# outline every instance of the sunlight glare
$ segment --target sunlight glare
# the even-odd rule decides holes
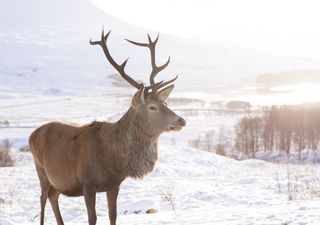
[[[91,0],[92,3],[114,17],[129,23],[148,29],[179,36],[200,38],[213,41],[216,40],[222,40],[242,44],[275,52],[283,52],[294,55],[304,54],[320,56],[320,45],[317,43],[320,38],[320,29],[317,29],[320,18],[318,11],[320,5],[320,1],[310,0],[305,1],[299,0],[202,0],[197,1],[191,0],[163,0],[159,1],[141,0],[132,1],[128,0]]]
[[[308,102],[318,102],[320,94],[320,84],[300,84],[298,85],[278,86],[270,89],[271,93],[269,94],[258,95],[256,94],[243,97],[241,100],[248,101],[254,105],[294,105],[303,103]]]

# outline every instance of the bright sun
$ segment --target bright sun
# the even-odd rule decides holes
[[[180,36],[184,36],[202,38],[209,40],[223,40],[246,45],[253,47],[262,48],[269,51],[291,54],[292,55],[315,55],[320,57],[320,46],[318,43],[320,39],[320,29],[318,29],[318,24],[320,20],[320,2],[312,0],[201,0],[197,1],[193,0],[138,0],[134,1],[130,0],[90,0],[97,6],[111,15],[122,20],[148,29]]]
[[[299,104],[307,102],[315,102],[319,101],[320,91],[320,84],[297,84],[299,85],[278,86],[270,89],[271,93],[268,95],[254,95],[244,96],[243,100],[248,101],[256,105],[270,105],[295,104]]]
[[[160,32],[182,37],[187,37],[195,39],[201,39],[209,43],[220,43],[221,41],[225,43],[246,48],[260,50],[274,54],[280,54],[285,56],[302,58],[314,62],[320,61],[320,31],[319,27],[320,15],[319,11],[320,7],[320,1],[314,0],[194,0],[89,0],[94,4],[109,14],[121,20],[153,31]],[[290,104],[317,100],[320,93],[320,85],[294,85],[296,86],[273,87],[272,94],[267,96],[256,95],[252,96],[247,96],[251,102],[276,104],[285,103]]]

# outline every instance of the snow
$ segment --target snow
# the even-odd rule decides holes
[[[114,74],[114,69],[107,64],[100,47],[88,45],[90,39],[96,40],[100,38],[101,28],[103,24],[106,30],[112,29],[109,42],[111,53],[119,63],[130,57],[126,68],[128,73],[145,82],[150,71],[149,52],[145,49],[134,46],[124,40],[126,38],[138,41],[147,41],[146,35],[148,31],[122,22],[105,14],[85,0],[71,0],[67,1],[59,0],[52,1],[46,0],[28,0],[27,2],[19,0],[11,0],[2,4],[0,10],[0,20],[6,22],[0,23],[0,99],[9,98],[33,97],[41,95],[48,96],[54,96],[77,95],[85,93],[91,94],[105,92],[112,93],[117,92],[126,93],[131,92],[123,88],[113,88],[109,75]],[[260,98],[265,101],[275,95],[263,96],[257,96],[254,90],[247,90],[246,87],[256,86],[255,79],[259,74],[300,69],[319,69],[319,63],[311,59],[283,57],[243,48],[222,42],[211,44],[161,33],[157,48],[157,60],[159,64],[165,61],[170,54],[171,62],[166,71],[159,75],[159,80],[173,78],[178,72],[179,76],[174,94],[186,97],[196,97],[211,100],[249,99],[258,103]],[[151,36],[155,38],[157,32],[151,32]]]
[[[300,151],[294,151],[289,153],[282,152],[275,150],[271,152],[265,152],[261,151],[256,153],[256,157],[254,158],[259,159],[265,161],[284,164],[288,163],[293,164],[318,164],[320,161],[320,151],[318,150],[305,149]],[[237,158],[239,160],[247,159],[250,157],[242,155],[238,155]]]
[[[274,171],[284,172],[285,167],[281,168],[274,164],[258,160],[250,160],[238,161],[187,147],[183,147],[168,145],[160,145],[160,160],[157,167],[153,173],[142,180],[127,179],[122,185],[118,201],[118,224],[267,224],[318,224],[320,207],[317,199],[298,199],[290,202],[286,192],[277,193]],[[1,181],[0,188],[0,195],[4,200],[4,204],[0,205],[1,218],[0,224],[37,224],[39,220],[38,214],[40,206],[39,201],[40,192],[39,183],[31,157],[20,157],[21,153],[30,156],[30,153],[22,153],[16,152],[19,158],[23,158],[17,166],[10,168],[0,168],[0,175]],[[60,205],[63,217],[67,224],[85,224],[87,217],[83,197],[72,198],[61,196]],[[104,193],[98,193],[97,198],[97,206],[98,224],[105,224],[108,220],[106,199]],[[46,213],[46,224],[55,224],[54,216],[49,203],[47,204]],[[154,209],[158,212],[151,214],[145,212],[150,209]],[[280,184],[285,187],[287,180],[283,179]]]
[[[312,164],[306,173],[291,172],[298,177],[296,199],[288,201],[287,179],[288,167],[254,159],[238,161],[188,147],[188,142],[204,132],[224,126],[232,126],[240,115],[218,113],[213,108],[214,101],[228,100],[251,93],[247,87],[254,87],[255,78],[259,73],[301,68],[318,67],[318,63],[311,60],[287,58],[266,54],[221,43],[210,45],[161,33],[157,50],[159,63],[163,62],[171,54],[171,62],[166,72],[160,75],[162,79],[170,78],[179,71],[180,76],[176,83],[176,88],[170,98],[174,100],[170,105],[172,109],[187,120],[187,127],[180,132],[164,134],[160,140],[159,161],[155,170],[143,180],[128,179],[122,184],[118,204],[118,224],[169,224],[209,224],[317,224],[320,218],[319,196],[304,191],[302,183],[309,179],[313,181],[318,179],[319,164]],[[19,0],[10,0],[1,4],[0,19],[5,22],[0,24],[0,121],[9,120],[9,127],[0,125],[0,140],[8,138],[13,145],[11,153],[16,162],[14,167],[0,168],[0,225],[39,224],[39,205],[40,189],[31,154],[27,152],[20,152],[19,148],[27,144],[28,136],[38,126],[52,120],[66,121],[84,124],[94,120],[115,121],[120,118],[129,106],[133,88],[114,86],[112,78],[114,71],[106,62],[100,48],[88,45],[90,38],[96,39],[100,38],[101,24],[105,24],[106,29],[113,28],[110,38],[110,49],[118,62],[130,56],[127,71],[144,82],[150,71],[148,52],[126,43],[122,38],[128,38],[139,41],[146,41],[146,30],[124,23],[101,12],[85,0],[31,0],[27,2]],[[87,224],[87,215],[83,198],[70,198],[61,196],[60,203],[63,218],[66,224]],[[104,193],[98,193],[97,198],[98,224],[105,224],[108,220],[106,197]],[[46,224],[56,224],[50,204],[46,205]],[[305,171],[305,165],[298,165],[298,171]],[[145,213],[149,210],[155,210],[152,214]],[[311,155],[302,154],[309,160]],[[183,102],[180,98],[193,101]]]

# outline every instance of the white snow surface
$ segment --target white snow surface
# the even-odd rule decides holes
[[[127,179],[122,183],[118,201],[118,224],[188,224],[192,225],[201,224],[276,224],[317,224],[320,218],[319,213],[320,208],[319,200],[302,200],[288,201],[286,192],[280,194],[276,192],[276,183],[274,173],[277,165],[258,160],[252,160],[238,161],[190,148],[168,145],[160,145],[160,158],[157,168],[143,180]],[[4,204],[0,204],[0,225],[23,224],[38,224],[40,206],[39,202],[40,190],[38,180],[30,153],[15,153],[20,160],[18,165],[12,168],[0,168],[0,195],[4,200]],[[61,196],[60,201],[61,211],[66,224],[86,224],[87,218],[83,197],[72,198]],[[99,193],[96,206],[98,219],[97,224],[106,224],[108,220],[106,199],[104,193]],[[46,224],[56,224],[49,202],[46,208]],[[158,211],[154,214],[146,214],[147,209],[154,209]],[[285,179],[280,183],[285,188]],[[171,196],[172,204],[167,200]]]

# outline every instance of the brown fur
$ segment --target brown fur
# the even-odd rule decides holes
[[[169,64],[170,59],[160,67],[156,66],[155,57],[155,47],[159,37],[152,41],[148,34],[148,43],[139,43],[128,40],[132,44],[149,48],[151,56],[152,71],[150,75],[150,86],[145,87],[126,74],[124,70],[127,60],[120,65],[115,62],[110,53],[106,44],[110,31],[105,36],[102,30],[101,41],[89,41],[93,45],[100,45],[107,59],[125,80],[138,89],[132,100],[131,107],[117,123],[96,122],[83,126],[78,126],[54,122],[46,124],[35,130],[31,135],[29,141],[41,187],[41,205],[40,224],[43,225],[46,200],[49,198],[58,225],[64,225],[59,208],[58,198],[61,193],[70,196],[84,196],[88,215],[89,225],[95,225],[97,219],[95,209],[96,192],[107,192],[110,225],[116,225],[117,209],[116,203],[120,184],[126,177],[141,178],[153,169],[158,157],[157,149],[158,139],[161,133],[172,130],[179,130],[185,125],[185,121],[169,109],[164,102],[173,89],[174,85],[167,86],[176,80],[178,76],[168,81],[155,83],[154,77]]]
[[[35,130],[31,135],[29,141],[41,185],[41,224],[44,224],[44,209],[47,196],[50,199],[58,224],[63,224],[58,205],[58,198],[60,193],[70,196],[85,196],[87,206],[90,225],[96,223],[95,206],[95,192],[108,192],[108,200],[110,224],[116,225],[116,201],[120,184],[126,177],[141,178],[146,174],[152,171],[158,158],[158,137],[165,131],[180,129],[185,125],[185,121],[164,105],[163,101],[170,93],[174,87],[170,86],[158,92],[162,99],[149,97],[142,102],[138,91],[132,101],[132,106],[117,123],[96,122],[83,126],[79,126],[55,122],[48,123]],[[156,111],[150,109],[151,106],[158,107]]]

